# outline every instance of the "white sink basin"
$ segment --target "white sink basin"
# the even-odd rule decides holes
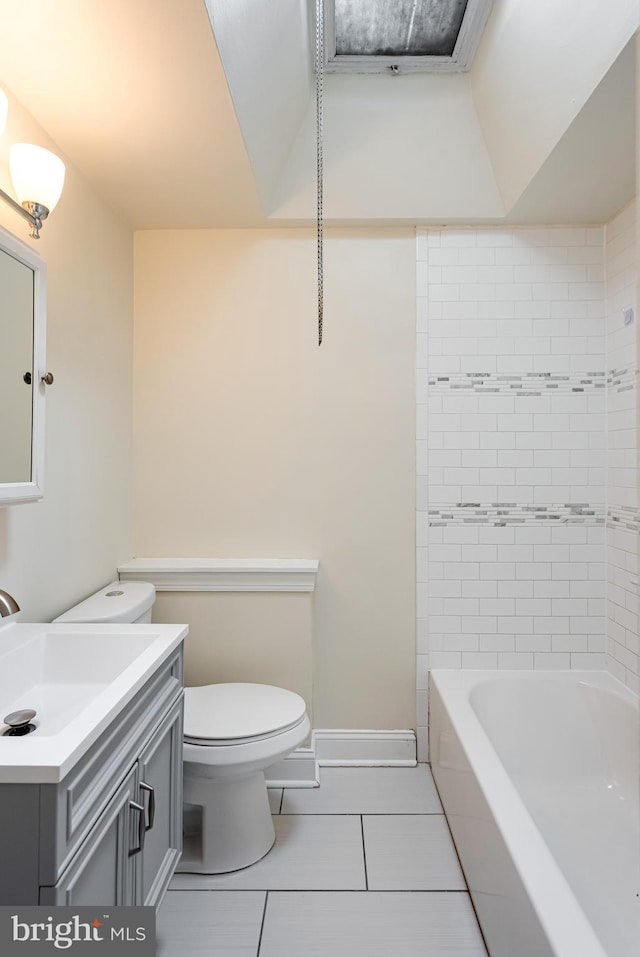
[[[57,782],[61,779],[182,640],[189,629],[182,625],[11,624],[0,627],[0,782]],[[9,713],[25,709],[36,710],[35,731],[19,737],[7,737],[2,733],[8,729],[1,721]]]

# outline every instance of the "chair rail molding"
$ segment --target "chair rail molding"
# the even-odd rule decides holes
[[[153,583],[158,591],[272,592],[314,592],[320,560],[312,559],[240,559],[218,558],[135,558],[118,566],[119,580],[143,580]]]

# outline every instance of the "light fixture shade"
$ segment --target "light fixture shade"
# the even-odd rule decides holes
[[[0,135],[2,135],[4,131],[6,124],[8,112],[8,98],[4,91],[0,89]]]
[[[63,162],[53,153],[41,147],[24,143],[19,143],[11,146],[9,153],[10,174],[19,203],[32,202],[37,203],[47,208],[50,213],[58,202],[64,185],[65,167]]]

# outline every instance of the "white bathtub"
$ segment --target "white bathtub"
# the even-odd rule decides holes
[[[433,773],[491,957],[639,957],[640,947],[639,723],[637,699],[618,681],[604,672],[435,671],[430,672],[430,757]]]

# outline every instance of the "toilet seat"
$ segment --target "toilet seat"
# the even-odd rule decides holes
[[[306,718],[306,704],[298,694],[274,686],[250,683],[223,683],[185,688],[184,742],[201,747],[231,746],[249,744],[282,734],[302,724]]]

